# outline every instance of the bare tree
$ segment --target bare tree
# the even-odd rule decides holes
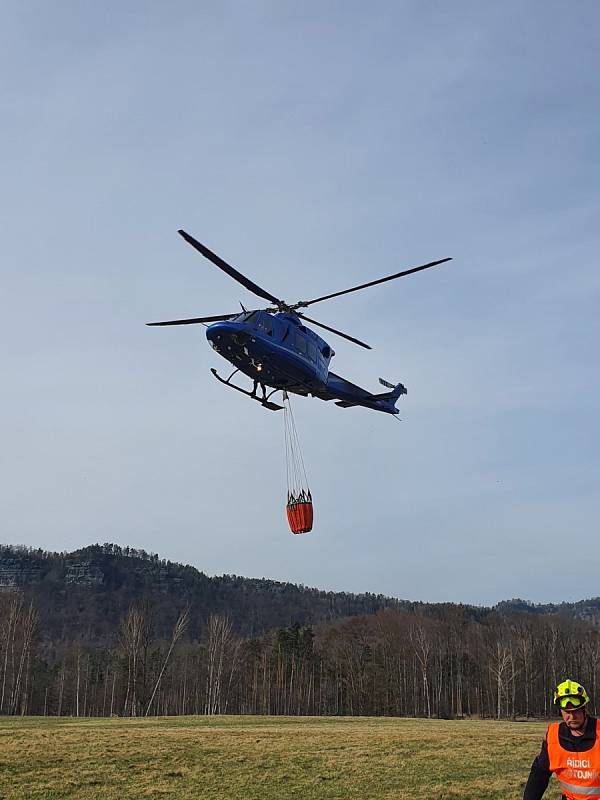
[[[173,631],[169,648],[164,660],[145,711],[145,716],[148,716],[151,707],[156,693],[171,655],[176,644],[183,635],[189,622],[189,609],[184,609],[180,614],[175,624]]]
[[[512,651],[510,646],[498,637],[491,647],[489,654],[489,669],[495,683],[496,691],[496,717],[500,720],[502,707],[502,700],[503,696],[508,696],[508,684],[512,659]]]
[[[137,716],[140,703],[139,673],[143,650],[147,648],[149,637],[149,614],[146,606],[133,604],[129,609],[121,624],[120,640],[127,657],[127,685],[123,709],[124,715]]]
[[[0,625],[0,644],[4,651],[2,675],[2,684],[0,694],[0,714],[4,711],[6,695],[11,692],[14,673],[14,642],[17,626],[23,603],[23,596],[19,593],[11,593],[3,603],[2,616],[2,621]]]
[[[232,636],[232,624],[230,618],[219,615],[211,615],[208,622],[208,637],[207,648],[208,662],[206,692],[206,713],[210,715],[220,713],[221,705],[222,680],[225,655]]]
[[[38,615],[31,601],[27,607],[23,594],[18,592],[10,594],[3,604],[4,608],[0,625],[0,647],[4,649],[4,656],[2,660],[2,682],[0,692],[0,713],[6,709],[10,714],[25,713],[28,705],[28,698],[30,690],[29,675],[32,661],[31,657],[35,632],[38,624]]]
[[[410,631],[410,639],[413,645],[415,655],[420,665],[423,691],[425,700],[425,705],[427,717],[431,717],[431,709],[429,685],[428,674],[428,669],[431,650],[431,642],[425,629],[421,622],[416,622],[412,627]]]

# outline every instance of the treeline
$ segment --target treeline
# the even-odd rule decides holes
[[[231,618],[214,613],[197,625],[203,634],[197,639],[190,639],[191,611],[183,607],[168,637],[157,637],[152,607],[146,602],[134,602],[120,620],[112,646],[98,645],[77,637],[49,643],[40,636],[38,609],[19,591],[0,593],[0,713],[18,715],[126,716],[206,714],[360,715],[456,718],[467,716],[506,718],[551,716],[551,687],[568,675],[582,682],[595,698],[600,664],[600,633],[592,623],[552,615],[490,612],[482,617],[474,616],[472,608],[449,604],[416,611],[385,609],[375,614],[314,626],[296,624],[253,637],[236,634]]]

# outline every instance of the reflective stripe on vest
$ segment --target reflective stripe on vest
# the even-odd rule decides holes
[[[596,739],[592,748],[583,752],[571,752],[566,750],[560,745],[559,736],[559,722],[552,723],[548,726],[547,739],[549,762],[550,770],[555,773],[563,792],[568,800],[588,800],[592,798],[600,799],[600,720],[596,720]]]
[[[583,787],[570,784],[560,781],[561,791],[570,793],[567,797],[577,797],[580,795],[584,795],[587,797],[600,797],[600,786],[592,787]]]

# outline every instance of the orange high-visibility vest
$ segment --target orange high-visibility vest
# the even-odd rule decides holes
[[[558,779],[563,793],[568,800],[600,800],[600,720],[596,720],[596,739],[592,748],[583,752],[571,752],[564,749],[559,743],[559,722],[549,724],[546,738],[547,742],[550,770],[555,773]]]

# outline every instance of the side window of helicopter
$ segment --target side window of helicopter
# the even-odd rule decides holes
[[[308,346],[308,355],[311,361],[316,362],[317,351],[315,345],[310,341],[309,340],[307,344]]]
[[[273,327],[271,318],[267,315],[264,315],[259,318],[257,325],[257,328],[264,331],[267,335],[272,336],[273,334]]]
[[[306,355],[307,349],[306,341],[304,337],[300,334],[296,332],[295,343],[296,349],[302,354]]]

